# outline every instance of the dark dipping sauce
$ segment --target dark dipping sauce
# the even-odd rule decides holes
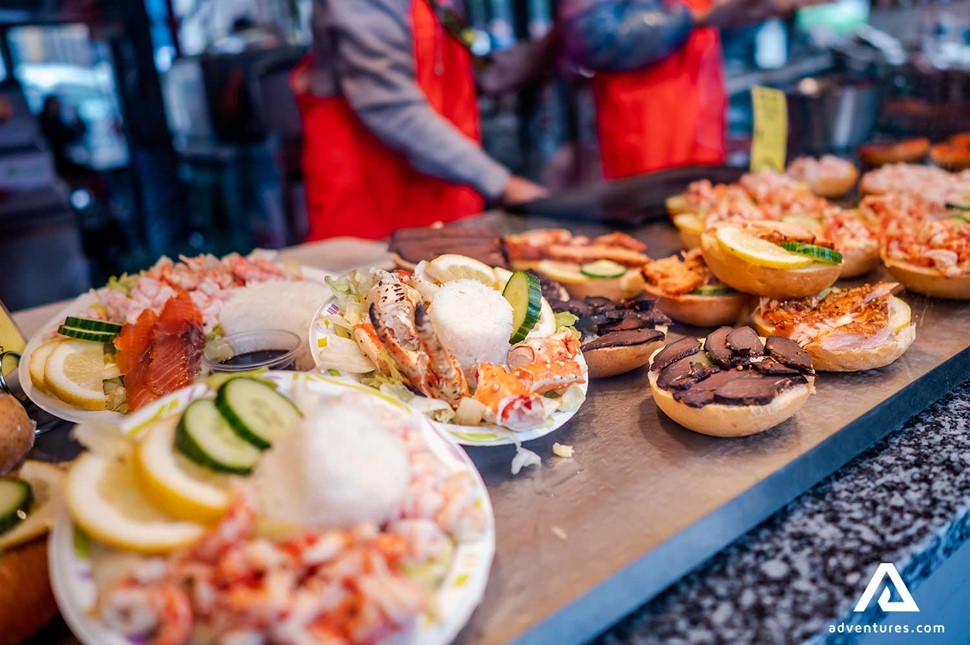
[[[219,365],[230,367],[247,367],[260,366],[272,362],[288,353],[291,350],[271,349],[265,350],[257,350],[238,354],[228,359],[219,362]],[[290,370],[294,369],[295,361],[295,357],[285,364],[274,366],[274,370]]]
[[[695,338],[683,338],[664,347],[654,358],[651,371],[659,372],[656,383],[659,387],[672,393],[674,399],[691,407],[701,407],[712,404],[755,406],[767,404],[783,392],[795,386],[807,383],[808,377],[814,374],[810,358],[806,352],[791,340],[778,336],[770,336],[763,345],[756,332],[750,327],[721,327],[706,338],[703,348]]]

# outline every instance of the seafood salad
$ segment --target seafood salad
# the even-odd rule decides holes
[[[47,332],[28,357],[31,384],[34,390],[79,410],[105,410],[127,413],[197,380],[206,339],[221,334],[220,313],[234,292],[244,287],[270,281],[302,281],[301,269],[274,263],[269,252],[256,252],[246,257],[234,253],[221,259],[211,255],[181,257],[177,262],[165,256],[144,272],[111,279],[107,285],[83,297],[85,303]]]
[[[496,270],[468,257],[448,255],[418,265],[414,272],[375,270],[353,272],[329,283],[336,299],[323,309],[318,320],[317,359],[321,368],[356,377],[363,383],[406,402],[439,421],[466,426],[491,425],[521,432],[547,426],[554,412],[574,410],[583,402],[586,371],[580,350],[580,336],[571,326],[572,317],[558,318],[542,295],[539,280],[532,272]]]
[[[98,595],[89,613],[110,631],[132,641],[166,645],[237,642],[310,643],[375,643],[395,637],[401,642],[423,642],[428,630],[457,610],[452,604],[439,605],[439,590],[451,576],[486,576],[492,548],[475,549],[491,541],[489,508],[483,487],[471,467],[456,458],[423,417],[379,399],[373,393],[306,374],[271,373],[279,382],[237,378],[189,402],[180,416],[158,418],[132,440],[79,437],[91,446],[69,472],[65,498],[73,522],[90,537],[89,560]],[[103,485],[132,481],[126,492]],[[248,445],[253,459],[238,460]],[[261,412],[247,403],[259,397]],[[177,506],[166,504],[175,496],[183,502]],[[473,571],[466,561],[480,559]]]

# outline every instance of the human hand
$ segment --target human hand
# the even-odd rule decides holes
[[[532,201],[543,198],[549,195],[549,191],[542,186],[520,177],[512,176],[508,181],[501,197],[501,203],[504,205],[510,205],[519,204]]]

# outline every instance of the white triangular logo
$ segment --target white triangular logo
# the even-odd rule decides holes
[[[879,588],[884,578],[888,576],[889,580],[878,600],[878,604],[883,612],[920,612],[919,608],[895,567],[892,563],[881,563],[876,570],[862,596],[855,607],[853,612],[862,612],[866,610]],[[897,601],[890,600],[891,596],[889,582],[894,586],[901,600]]]

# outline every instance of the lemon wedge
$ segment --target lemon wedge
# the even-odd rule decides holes
[[[812,264],[812,258],[788,252],[780,246],[761,239],[738,228],[730,227],[722,227],[717,230],[717,239],[721,246],[727,251],[753,264],[772,268],[789,270],[803,268]]]
[[[105,397],[102,378],[104,370],[104,349],[101,343],[78,340],[66,340],[58,343],[52,350],[46,361],[44,375],[45,386],[50,393],[65,402],[83,409],[100,410],[105,408]]]
[[[52,352],[61,341],[58,339],[53,339],[40,344],[32,353],[29,362],[28,368],[31,381],[34,387],[43,392],[47,390],[45,373],[46,369],[46,362]]]
[[[893,333],[898,333],[912,324],[912,314],[910,306],[904,301],[898,298],[894,297],[890,299],[890,323],[892,326]]]
[[[424,268],[424,274],[440,284],[461,279],[469,279],[478,281],[492,288],[496,288],[496,275],[492,268],[478,260],[457,254],[444,254],[430,261]]]
[[[205,524],[218,520],[229,506],[229,477],[212,471],[196,464],[174,449],[175,435],[178,417],[174,416],[160,420],[148,428],[139,441],[134,451],[134,464],[140,478],[145,495],[159,508],[175,518]]]
[[[132,461],[87,453],[77,459],[68,473],[65,482],[65,503],[74,522],[92,538],[112,547],[148,554],[162,554],[187,546],[201,538],[206,529],[204,525],[172,518],[152,504],[142,491],[140,480]]]
[[[541,260],[536,267],[538,272],[543,274],[550,278],[563,284],[571,284],[584,283],[590,280],[588,277],[582,274],[579,264],[549,260]]]
[[[64,478],[64,471],[52,464],[30,460],[24,463],[21,469],[15,476],[31,485],[33,501],[28,511],[27,517],[12,529],[0,535],[0,553],[28,542],[46,533],[52,525],[57,516],[62,503],[62,489]]]

